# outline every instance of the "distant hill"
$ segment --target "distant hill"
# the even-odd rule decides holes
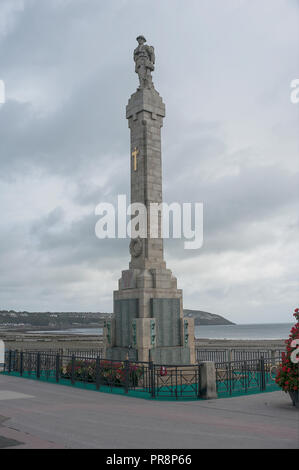
[[[8,311],[6,310],[0,310],[0,328],[44,328],[57,329],[76,328],[102,327],[105,318],[109,317],[110,314],[106,313],[80,312],[29,312],[25,311],[21,312],[17,312],[13,310]]]
[[[184,309],[184,317],[193,317],[195,325],[233,325],[236,324],[232,322],[219,315],[210,313],[208,312],[196,310]]]
[[[82,328],[102,327],[105,319],[110,317],[111,313],[78,312],[17,312],[13,310],[0,310],[0,328],[11,329],[18,328],[29,329],[27,328],[39,329],[47,327],[51,329]],[[224,325],[235,324],[221,316],[202,311],[185,309],[184,314],[185,317],[192,316],[195,321],[195,325]]]

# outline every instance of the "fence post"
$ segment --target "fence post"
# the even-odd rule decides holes
[[[59,352],[56,356],[56,380],[57,384],[59,382],[60,374],[60,355]]]
[[[260,360],[260,368],[261,378],[261,382],[260,386],[262,391],[264,391],[266,388],[265,383],[266,385],[265,376],[265,368],[264,357],[262,356]]]
[[[229,385],[229,392],[231,396],[232,394],[232,375],[231,362],[229,361],[227,368],[228,372],[227,374]]]
[[[125,393],[128,393],[129,387],[129,361],[127,360],[124,361],[125,369],[125,384],[124,382]]]
[[[28,363],[27,361],[28,366],[27,368],[29,376],[31,376],[32,370],[32,361],[31,352],[29,352],[28,354],[27,352],[28,358]]]
[[[100,356],[97,356],[96,360],[95,377],[96,386],[96,390],[99,390],[100,388]]]
[[[14,372],[17,372],[18,370],[18,350],[14,349],[16,350],[13,350],[13,360],[12,367]]]
[[[243,369],[242,373],[244,381],[245,389],[245,393],[247,393],[248,387],[248,378],[247,365],[247,361],[245,360],[243,364]]]
[[[71,383],[73,386],[75,382],[74,378],[75,380],[74,374],[75,376],[75,356],[73,353],[71,363]]]
[[[39,380],[40,376],[40,372],[41,360],[40,352],[38,352],[37,355],[37,363],[36,376]]]
[[[197,369],[197,375],[198,373],[197,382],[197,398],[201,398],[201,371],[200,364],[198,364]]]
[[[18,371],[19,363],[19,351],[16,349],[14,352],[14,371],[16,372]]]
[[[19,372],[22,377],[23,374],[23,356],[24,354],[22,350],[20,353],[20,359]]]
[[[155,398],[155,388],[154,371],[154,366],[152,361],[149,362],[149,366],[150,384],[150,389],[152,398]]]
[[[200,397],[206,399],[210,399],[217,398],[216,379],[216,374],[215,363],[210,361],[205,361],[207,362],[203,362],[199,365],[200,383]]]
[[[11,373],[12,365],[12,352],[13,351],[9,350],[8,359],[9,357],[8,366],[8,373]]]

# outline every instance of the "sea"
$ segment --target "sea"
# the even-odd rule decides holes
[[[195,326],[195,337],[199,339],[240,339],[245,340],[249,339],[254,340],[262,340],[267,339],[271,340],[282,339],[287,339],[290,331],[293,325],[292,323],[267,323],[265,324],[249,324],[227,325],[209,325]],[[72,328],[70,329],[55,331],[55,334],[71,334],[94,335],[102,335],[102,328]],[[39,331],[39,333],[45,333],[43,334],[53,333],[53,331]]]

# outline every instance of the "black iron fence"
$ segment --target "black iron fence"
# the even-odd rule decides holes
[[[5,373],[47,381],[73,385],[77,384],[104,391],[121,390],[125,393],[133,392],[142,396],[155,398],[170,397],[176,399],[188,397],[200,398],[200,374],[198,365],[181,366],[169,365],[158,365],[151,362],[132,361],[128,360],[120,361],[104,359],[99,355],[95,358],[77,353],[70,355],[37,351],[24,351],[10,350],[5,352]]]
[[[154,393],[156,397],[171,397],[178,399],[183,397],[188,398],[201,398],[202,391],[201,388],[201,382],[200,365],[172,366],[157,365],[153,364]]]
[[[116,393],[129,393],[146,398],[152,398],[161,399],[165,397],[176,399],[185,398],[200,399],[202,394],[201,371],[202,364],[186,365],[161,365],[150,362],[133,361],[129,360],[121,361],[103,359],[100,355],[96,357],[86,356],[82,354],[65,354],[36,351],[16,351],[10,350],[5,352],[5,358],[4,373],[68,385],[74,385],[97,390]],[[278,390],[275,380],[277,366],[280,362],[280,356],[262,357],[254,359],[235,361],[215,361],[215,378],[218,397],[230,396],[245,393],[255,393],[259,391]]]
[[[275,382],[275,378],[277,373],[277,368],[281,360],[281,356],[273,357],[264,357],[262,356],[258,359],[254,359],[215,363],[216,373],[216,384],[217,392],[219,397],[224,396],[238,394],[242,393],[246,394],[258,391],[273,391],[279,389]]]

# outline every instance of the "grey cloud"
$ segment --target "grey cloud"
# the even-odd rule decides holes
[[[35,249],[41,253],[51,253],[50,264],[54,266],[81,265],[80,264],[93,267],[97,266],[98,268],[113,267],[121,269],[119,265],[120,260],[128,264],[128,247],[129,241],[126,239],[97,239],[95,232],[95,225],[99,217],[93,214],[93,213],[71,223],[66,223],[61,217],[61,212],[58,207],[54,211],[34,222],[31,228],[32,238],[35,242]],[[113,259],[110,257],[113,252]],[[50,229],[54,226],[55,230]]]
[[[298,2],[248,2],[222,1],[200,2],[190,0],[188,8],[178,0],[153,1],[150,6],[143,0],[100,2],[96,0],[50,1],[24,0],[25,9],[14,14],[15,20],[8,32],[0,36],[1,78],[5,80],[9,98],[0,108],[0,177],[13,193],[17,179],[29,180],[38,170],[44,179],[58,177],[63,187],[65,199],[79,215],[70,220],[66,201],[54,202],[51,210],[40,208],[26,220],[18,221],[21,211],[18,193],[9,199],[9,217],[3,214],[1,224],[1,304],[7,308],[48,309],[111,309],[112,292],[121,271],[129,265],[128,240],[98,240],[94,233],[95,221],[94,208],[100,201],[115,202],[118,194],[129,194],[129,132],[125,118],[127,100],[137,87],[132,55],[136,35],[143,33],[156,48],[157,65],[153,80],[165,102],[167,114],[162,132],[164,195],[166,201],[204,201],[204,247],[197,253],[183,250],[183,241],[165,241],[167,265],[176,272],[185,261],[191,264],[178,284],[184,285],[186,306],[230,314],[238,321],[238,303],[245,301],[244,318],[252,319],[252,310],[256,308],[256,317],[272,310],[282,320],[289,304],[282,294],[272,295],[283,290],[292,296],[295,273],[282,253],[277,255],[277,262],[286,272],[275,280],[245,287],[232,284],[229,289],[211,276],[217,265],[201,267],[201,259],[235,251],[240,256],[275,247],[280,234],[287,245],[293,246],[297,230],[298,178],[295,160],[299,143],[294,111],[289,102],[289,80],[295,72],[294,58],[299,50],[296,43]],[[192,271],[192,259],[198,260],[198,271]],[[250,301],[255,295],[261,304],[254,306]],[[23,194],[24,204],[30,201],[29,195]],[[282,33],[277,35],[277,23]]]

